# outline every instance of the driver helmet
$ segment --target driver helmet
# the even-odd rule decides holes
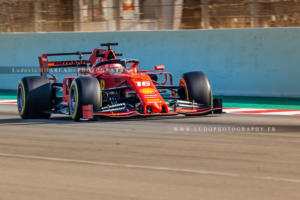
[[[122,73],[123,71],[123,66],[122,65],[118,63],[113,63],[115,64],[109,64],[108,66],[108,70],[109,72],[114,74],[117,73]]]

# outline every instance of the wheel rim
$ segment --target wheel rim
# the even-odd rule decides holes
[[[70,112],[72,115],[75,111],[77,100],[77,94],[74,87],[72,87],[70,97]]]
[[[24,93],[23,88],[19,86],[18,89],[17,104],[19,113],[20,112],[22,112],[24,105]]]

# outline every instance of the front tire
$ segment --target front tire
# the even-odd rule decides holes
[[[20,81],[18,85],[17,96],[17,103],[19,115],[24,119],[37,118],[48,118],[51,116],[52,102],[52,87],[50,81],[46,77],[34,76],[29,77],[25,77]]]
[[[73,80],[70,88],[69,105],[70,114],[73,120],[78,121],[82,118],[82,106],[91,104],[93,105],[93,109],[96,110],[100,108],[102,104],[102,100],[101,91],[100,85],[97,79],[92,77],[79,77]]]
[[[208,80],[208,79],[204,73],[200,71],[194,71],[196,72],[192,72],[184,73],[182,76],[180,80],[180,86],[184,86],[182,90],[178,92],[181,99],[184,100],[190,101],[194,101],[199,104],[203,104],[206,106],[212,106],[213,97],[212,94],[211,86]]]

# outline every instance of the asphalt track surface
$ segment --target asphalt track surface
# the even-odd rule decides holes
[[[300,116],[271,116],[228,114],[185,118],[181,116],[140,119],[120,120],[100,119],[96,121],[76,123],[66,117],[56,116],[48,120],[21,120],[17,114],[15,105],[0,105],[0,200],[33,199],[70,199],[141,200],[145,199],[149,200],[230,199],[300,199]]]

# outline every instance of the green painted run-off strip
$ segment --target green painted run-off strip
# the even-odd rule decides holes
[[[223,107],[234,108],[248,108],[269,109],[277,109],[296,110],[300,110],[300,98],[292,98],[272,97],[251,97],[231,96],[220,96],[218,97],[223,99]]]
[[[224,107],[235,108],[246,108],[277,109],[298,110],[300,110],[300,98],[292,98],[270,97],[252,97],[230,96],[216,96],[213,98],[222,98],[223,100],[223,105]],[[0,99],[17,99],[16,94],[17,96],[17,91],[15,90],[0,90]]]
[[[17,91],[15,90],[0,90],[0,99],[17,99]]]

